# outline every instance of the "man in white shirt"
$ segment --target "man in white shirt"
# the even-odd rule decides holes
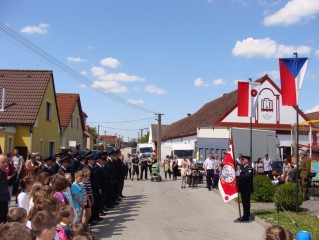
[[[15,195],[17,193],[19,185],[19,181],[21,180],[21,172],[23,168],[24,160],[22,156],[20,154],[19,156],[19,151],[16,149],[14,149],[13,154],[12,161],[17,173],[16,178],[16,180],[13,186],[12,195]]]
[[[215,164],[214,160],[212,156],[212,153],[209,153],[207,158],[204,162],[203,166],[205,170],[206,174],[206,181],[208,190],[211,191],[212,186],[213,188],[214,171]]]
[[[272,179],[272,161],[273,160],[269,159],[268,154],[265,154],[265,158],[263,159],[264,169],[264,174],[268,176],[268,177]]]

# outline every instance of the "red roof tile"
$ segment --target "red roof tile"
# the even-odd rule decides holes
[[[35,123],[38,113],[41,104],[46,90],[51,77],[53,82],[53,75],[52,71],[32,70],[0,70],[0,101],[2,101],[2,90],[4,87],[6,91],[5,98],[5,111],[0,111],[0,125],[20,125],[31,126]]]
[[[197,127],[211,126],[232,107],[237,103],[237,90],[230,93],[225,94],[221,97],[206,104],[195,113],[172,124],[167,128],[162,137],[163,141],[164,140],[181,137],[183,136],[194,135],[197,131]]]
[[[82,111],[81,105],[80,98],[79,94],[61,93],[57,93],[56,96],[58,109],[60,121],[60,126],[62,127],[66,127],[69,125],[71,117],[74,111],[76,105],[78,102],[80,116],[82,127],[83,132],[85,129]]]

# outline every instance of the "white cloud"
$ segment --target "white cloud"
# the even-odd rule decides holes
[[[319,105],[314,106],[313,108],[306,110],[305,111],[306,115],[308,113],[315,112],[319,111]]]
[[[194,85],[197,87],[205,87],[209,85],[207,83],[203,83],[205,82],[200,78],[198,78],[194,80]]]
[[[150,85],[145,87],[145,91],[149,93],[162,94],[166,94],[166,91],[154,85]]]
[[[87,72],[86,71],[82,71],[79,73],[83,76],[86,76],[87,74]]]
[[[129,75],[125,73],[105,73],[105,74],[100,76],[99,78],[102,80],[109,81],[114,81],[131,82],[140,82],[144,81],[144,78],[133,75]]]
[[[116,68],[120,66],[121,66],[121,64],[118,60],[114,58],[108,57],[109,58],[105,58],[100,61],[100,64],[103,66],[112,68]]]
[[[319,1],[317,0],[290,0],[292,1],[288,1],[286,5],[273,14],[264,18],[264,25],[266,26],[277,25],[292,25],[297,23],[304,19],[308,19],[315,18],[315,16],[319,11]]]
[[[226,81],[222,79],[216,79],[212,80],[213,87],[214,86],[225,85],[226,83]]]
[[[145,80],[143,77],[139,77],[134,75],[129,75],[125,73],[109,73],[102,67],[92,67],[91,70],[93,76],[97,76],[100,80],[107,81],[113,81],[132,82],[141,82]]]
[[[102,67],[93,67],[92,66],[91,71],[94,77],[95,76],[102,76],[106,74],[106,72],[104,68]]]
[[[79,87],[82,88],[87,88],[87,85],[85,84],[80,84]]]
[[[86,62],[86,60],[78,57],[69,57],[66,59],[70,62],[76,62],[77,63],[82,62]]]
[[[258,75],[258,77],[263,77],[266,73],[272,80],[276,81],[280,79],[280,75],[279,71],[275,70],[270,70],[272,71],[264,71],[260,72],[256,75]]]
[[[315,50],[315,54],[318,58],[319,56],[319,49]]]
[[[133,99],[128,99],[127,102],[132,104],[139,105],[144,104],[144,101],[141,99],[135,99],[137,100]]]
[[[118,82],[114,81],[94,81],[92,85],[93,88],[99,88],[103,89],[107,92],[116,93],[123,93],[128,91],[127,87],[123,86],[121,86]]]
[[[26,26],[20,30],[20,32],[30,34],[43,34],[47,33],[49,26],[49,24],[43,23],[40,24],[36,26],[37,25],[30,26]]]
[[[293,52],[297,52],[301,55],[310,53],[311,49],[309,46],[288,46],[281,44],[276,43],[275,41],[269,38],[255,39],[250,37],[241,41],[237,41],[234,48],[233,48],[232,52],[234,56],[242,56],[250,58],[254,57],[273,58],[277,58],[287,56],[291,56]]]
[[[131,89],[134,91],[139,91],[139,87],[136,87],[136,86]]]

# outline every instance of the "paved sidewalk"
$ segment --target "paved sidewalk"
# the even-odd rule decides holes
[[[109,212],[104,221],[99,225],[94,227],[94,234],[100,239],[128,239],[132,240],[149,239],[159,239],[163,240],[176,239],[190,240],[199,239],[212,239],[221,240],[225,239],[234,240],[263,240],[266,226],[262,221],[253,221],[242,223],[235,221],[238,217],[238,210],[235,204],[225,204],[222,200],[217,190],[209,191],[201,183],[198,189],[193,189],[189,188],[183,189],[180,188],[180,180],[176,181],[159,182],[143,181],[134,181],[126,180],[124,193],[127,197],[119,205]]]

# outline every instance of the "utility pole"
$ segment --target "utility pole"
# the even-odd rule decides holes
[[[99,136],[100,125],[98,125],[98,134],[96,144],[97,142],[97,148],[95,149],[99,150],[99,140],[100,134]]]
[[[157,115],[158,124],[157,133],[157,160],[160,164],[161,160],[161,116],[165,114],[163,114],[157,113],[159,114],[154,114]]]
[[[106,131],[104,131],[104,152],[106,148]]]

